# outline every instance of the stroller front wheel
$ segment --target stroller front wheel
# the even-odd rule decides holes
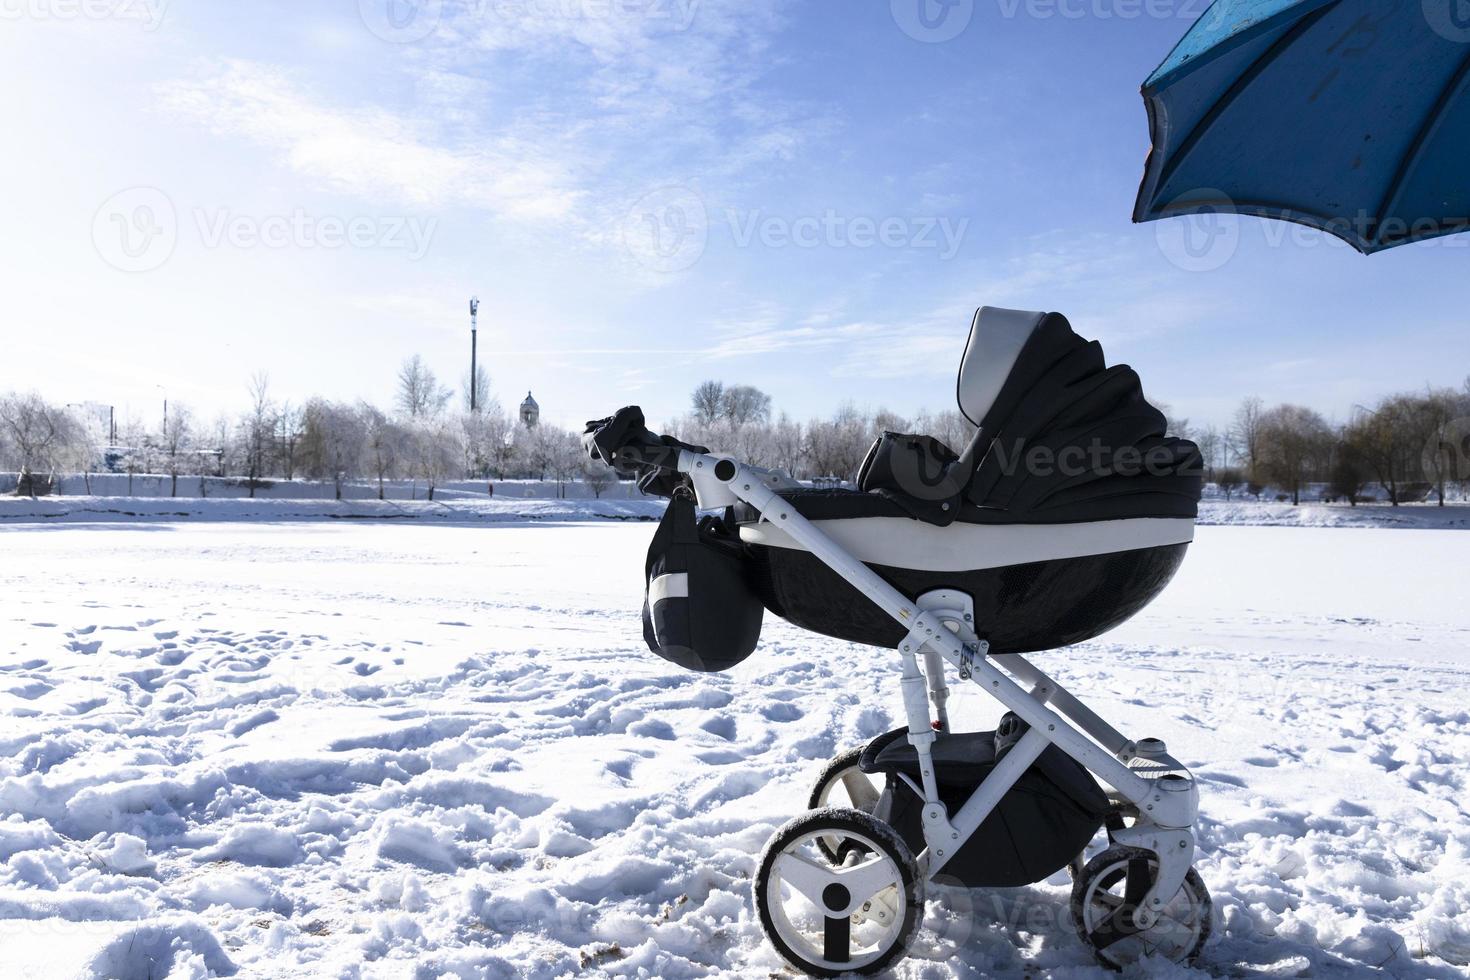
[[[815,782],[807,803],[808,811],[832,807],[843,807],[869,814],[874,813],[881,791],[869,775],[861,771],[858,764],[865,748],[860,746],[846,751],[830,761],[823,769]],[[836,835],[817,839],[817,844],[824,856],[835,865],[845,862],[848,853],[856,849],[861,854],[861,845],[854,841]]]
[[[1191,867],[1178,891],[1164,905],[1153,924],[1142,931],[1132,924],[1132,913],[1158,872],[1158,858],[1146,850],[1117,845],[1094,857],[1074,880],[1071,904],[1072,918],[1080,936],[1103,965],[1118,970],[1146,956],[1159,956],[1178,963],[1193,962],[1207,941],[1212,927],[1213,905],[1207,889],[1197,871]]]
[[[847,973],[871,974],[883,969],[906,951],[923,913],[923,882],[911,851],[894,829],[866,813],[848,808],[831,807],[800,815],[781,827],[767,844],[760,861],[754,885],[755,905],[763,930],[782,957],[795,968],[815,977],[835,977]],[[819,845],[825,837],[854,842],[842,865],[833,866]]]

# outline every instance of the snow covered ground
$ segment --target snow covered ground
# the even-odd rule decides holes
[[[637,616],[647,523],[254,522],[7,523],[0,534],[0,943],[6,976],[501,977],[787,975],[754,921],[748,883],[764,839],[797,808],[827,757],[896,724],[897,675],[884,652],[817,638],[769,618],[760,651],[727,676],[682,674],[643,649]],[[1454,530],[1205,526],[1176,583],[1138,618],[1097,641],[1036,659],[1131,734],[1163,736],[1202,780],[1202,870],[1221,914],[1200,972],[1154,966],[1152,976],[1464,977],[1470,969],[1470,590],[1464,578],[1467,537]],[[900,975],[1105,977],[1070,931],[1065,878],[1013,891],[941,892]],[[999,706],[964,690],[955,714],[977,728],[994,723]]]

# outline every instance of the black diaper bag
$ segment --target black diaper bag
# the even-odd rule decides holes
[[[691,493],[682,488],[673,495],[651,543],[645,564],[646,592],[642,613],[645,640],[652,652],[686,669],[708,672],[725,670],[740,663],[753,652],[760,634],[764,608],[747,579],[746,556],[737,535],[716,515],[698,516]]]

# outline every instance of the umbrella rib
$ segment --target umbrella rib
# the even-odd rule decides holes
[[[1377,211],[1369,243],[1374,246],[1384,245],[1382,235],[1383,223],[1397,206],[1408,180],[1422,159],[1424,152],[1451,102],[1463,91],[1467,79],[1470,75],[1470,53],[1467,53],[1422,123],[1408,151],[1401,160],[1398,168]],[[1466,221],[1462,218],[1459,223],[1462,227]],[[1404,238],[1410,238],[1406,230]]]
[[[1231,86],[1194,127],[1168,162],[1154,185],[1155,191],[1167,184],[1182,163],[1191,153],[1217,120],[1251,83],[1302,35],[1337,5],[1335,1],[1311,12],[1290,29],[1233,82]],[[1167,209],[1161,209],[1161,213],[1167,213]]]

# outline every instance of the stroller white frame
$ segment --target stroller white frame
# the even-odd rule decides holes
[[[1054,745],[1114,789],[1117,796],[1136,807],[1137,817],[1130,826],[1112,832],[1113,842],[1149,851],[1157,857],[1158,873],[1132,915],[1137,929],[1147,929],[1158,920],[1158,912],[1183,885],[1194,860],[1198,793],[1195,781],[1157,739],[1129,740],[1056,682],[1018,654],[988,657],[988,644],[975,636],[969,596],[954,590],[936,589],[911,601],[800,514],[776,491],[797,486],[788,476],[729,458],[680,450],[676,468],[691,478],[700,507],[721,508],[741,501],[753,507],[896,620],[908,631],[898,648],[902,661],[902,689],[908,739],[918,753],[922,786],[909,785],[925,800],[921,818],[926,847],[916,858],[922,876],[932,880],[948,858],[966,842],[1049,744]],[[1029,724],[1030,728],[951,818],[940,799],[931,751],[937,736],[934,723],[948,730],[945,662],[956,668],[961,679],[972,681]]]

